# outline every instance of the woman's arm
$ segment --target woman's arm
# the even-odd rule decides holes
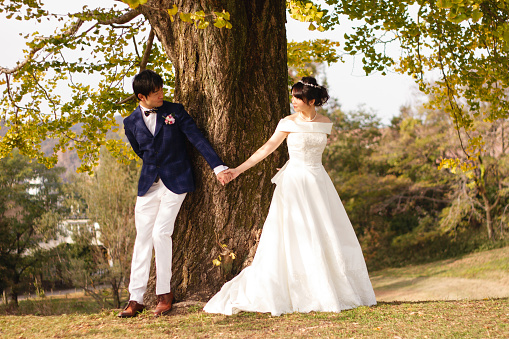
[[[238,175],[252,167],[265,158],[277,149],[287,136],[289,132],[276,131],[267,142],[256,151],[252,156],[239,166],[236,168],[227,170],[233,176],[232,179],[237,177]]]

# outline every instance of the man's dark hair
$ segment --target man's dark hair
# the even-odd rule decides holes
[[[151,70],[144,70],[135,76],[132,83],[134,94],[139,101],[138,94],[140,94],[147,96],[163,87],[163,80],[160,75],[155,72]]]

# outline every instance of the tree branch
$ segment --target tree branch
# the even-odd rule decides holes
[[[140,72],[146,69],[152,49],[153,43],[153,41],[155,37],[155,33],[153,28],[152,28],[149,34],[146,47],[144,52],[143,57],[140,63],[140,68],[139,70]],[[119,105],[127,102],[136,98],[137,97],[133,94],[128,97],[116,103],[116,105]]]
[[[49,40],[54,37],[49,37],[41,40],[38,47],[34,47],[29,53],[27,58],[12,68],[6,68],[0,66],[0,74],[11,74],[16,72],[32,60],[35,54],[44,48],[45,46],[44,42]],[[121,16],[107,20],[98,20],[97,24],[101,25],[105,25],[124,24],[129,22],[141,14],[140,9],[134,9]],[[68,30],[59,35],[59,37],[73,36],[83,24],[85,21],[82,19],[78,19]]]
[[[98,23],[102,25],[103,25],[124,24],[129,22],[141,14],[139,7],[135,9],[134,9],[119,17],[114,18],[107,20],[98,20]]]
[[[28,57],[16,66],[10,69],[0,66],[0,74],[11,74],[16,72],[24,66],[33,59],[34,55],[46,46],[42,42],[49,40],[52,37],[47,37],[49,38],[42,39],[38,47],[33,48],[29,53]],[[61,34],[60,37],[71,36],[75,34],[85,21],[78,19],[78,21],[74,24],[66,31]]]
[[[146,69],[146,66],[148,63],[149,58],[152,50],[153,42],[155,35],[154,29],[152,28],[149,35],[143,57],[140,64],[140,72]]]
[[[461,127],[459,124],[459,120],[461,116],[461,110],[454,98],[454,94],[449,82],[447,75],[444,68],[444,64],[442,58],[442,51],[440,41],[438,44],[438,53],[440,70],[443,78],[446,85],[447,91],[447,96],[451,110],[455,117],[454,121],[458,137],[460,142],[460,146],[467,159],[469,158],[469,154],[465,148],[461,135],[460,131]],[[465,134],[471,139],[465,128]],[[457,114],[456,109],[458,112]]]

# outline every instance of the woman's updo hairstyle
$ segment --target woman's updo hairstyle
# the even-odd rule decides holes
[[[293,85],[291,91],[293,96],[304,101],[306,104],[310,101],[314,99],[315,100],[314,105],[317,106],[321,106],[326,103],[329,98],[329,96],[326,88],[318,85],[316,79],[312,77],[303,77],[302,79]]]

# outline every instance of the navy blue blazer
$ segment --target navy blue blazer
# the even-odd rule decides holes
[[[195,187],[190,159],[186,149],[186,138],[193,144],[206,160],[212,169],[224,164],[220,158],[215,152],[210,144],[200,131],[191,117],[185,110],[183,105],[164,101],[162,106],[157,109],[156,127],[154,136],[149,130],[142,117],[143,113],[139,107],[124,120],[125,133],[135,153],[144,160],[138,185],[138,196],[143,196],[154,182],[158,174],[166,187],[173,192],[179,194],[194,191]],[[165,118],[171,113],[175,120],[175,124],[165,124]]]

